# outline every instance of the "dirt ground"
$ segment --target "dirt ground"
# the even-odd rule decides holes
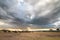
[[[23,32],[19,33],[9,32],[11,33],[7,32],[0,32],[0,40],[60,40],[60,32]]]

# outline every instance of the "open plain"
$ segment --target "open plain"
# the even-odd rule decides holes
[[[0,40],[60,40],[60,32],[17,32],[19,33],[15,32],[0,32]]]

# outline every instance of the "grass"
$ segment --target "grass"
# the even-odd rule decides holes
[[[8,32],[0,32],[0,40],[60,40],[60,32],[23,32],[19,33],[11,32],[12,33]]]

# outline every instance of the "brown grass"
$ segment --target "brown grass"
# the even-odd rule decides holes
[[[60,32],[26,32],[16,33],[10,32],[12,33],[4,32],[0,32],[0,40],[60,40]]]

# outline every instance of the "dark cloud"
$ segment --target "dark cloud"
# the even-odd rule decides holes
[[[56,20],[60,20],[60,19],[57,18],[60,18],[60,0],[37,0],[39,1],[35,0],[0,0],[0,20],[3,20],[3,22],[8,23],[6,24],[16,25],[20,26],[20,25],[33,24],[42,25],[46,25],[51,23],[52,25]],[[1,22],[2,21],[0,21],[0,22]]]
[[[60,18],[59,14],[60,15],[60,4],[59,1],[57,0],[58,2],[52,2],[52,3],[50,3],[49,5],[46,5],[44,6],[44,5],[39,6],[39,9],[37,9],[37,11],[34,12],[36,13],[36,17],[34,18],[32,22],[33,24],[46,25],[46,24],[49,24],[55,22],[56,20],[60,20],[56,18]],[[43,9],[43,8],[45,8]],[[48,3],[47,4],[48,4]],[[38,5],[38,4],[37,5]],[[42,6],[42,7],[41,6]],[[41,8],[40,8],[41,7]],[[41,11],[40,10],[41,10]]]

